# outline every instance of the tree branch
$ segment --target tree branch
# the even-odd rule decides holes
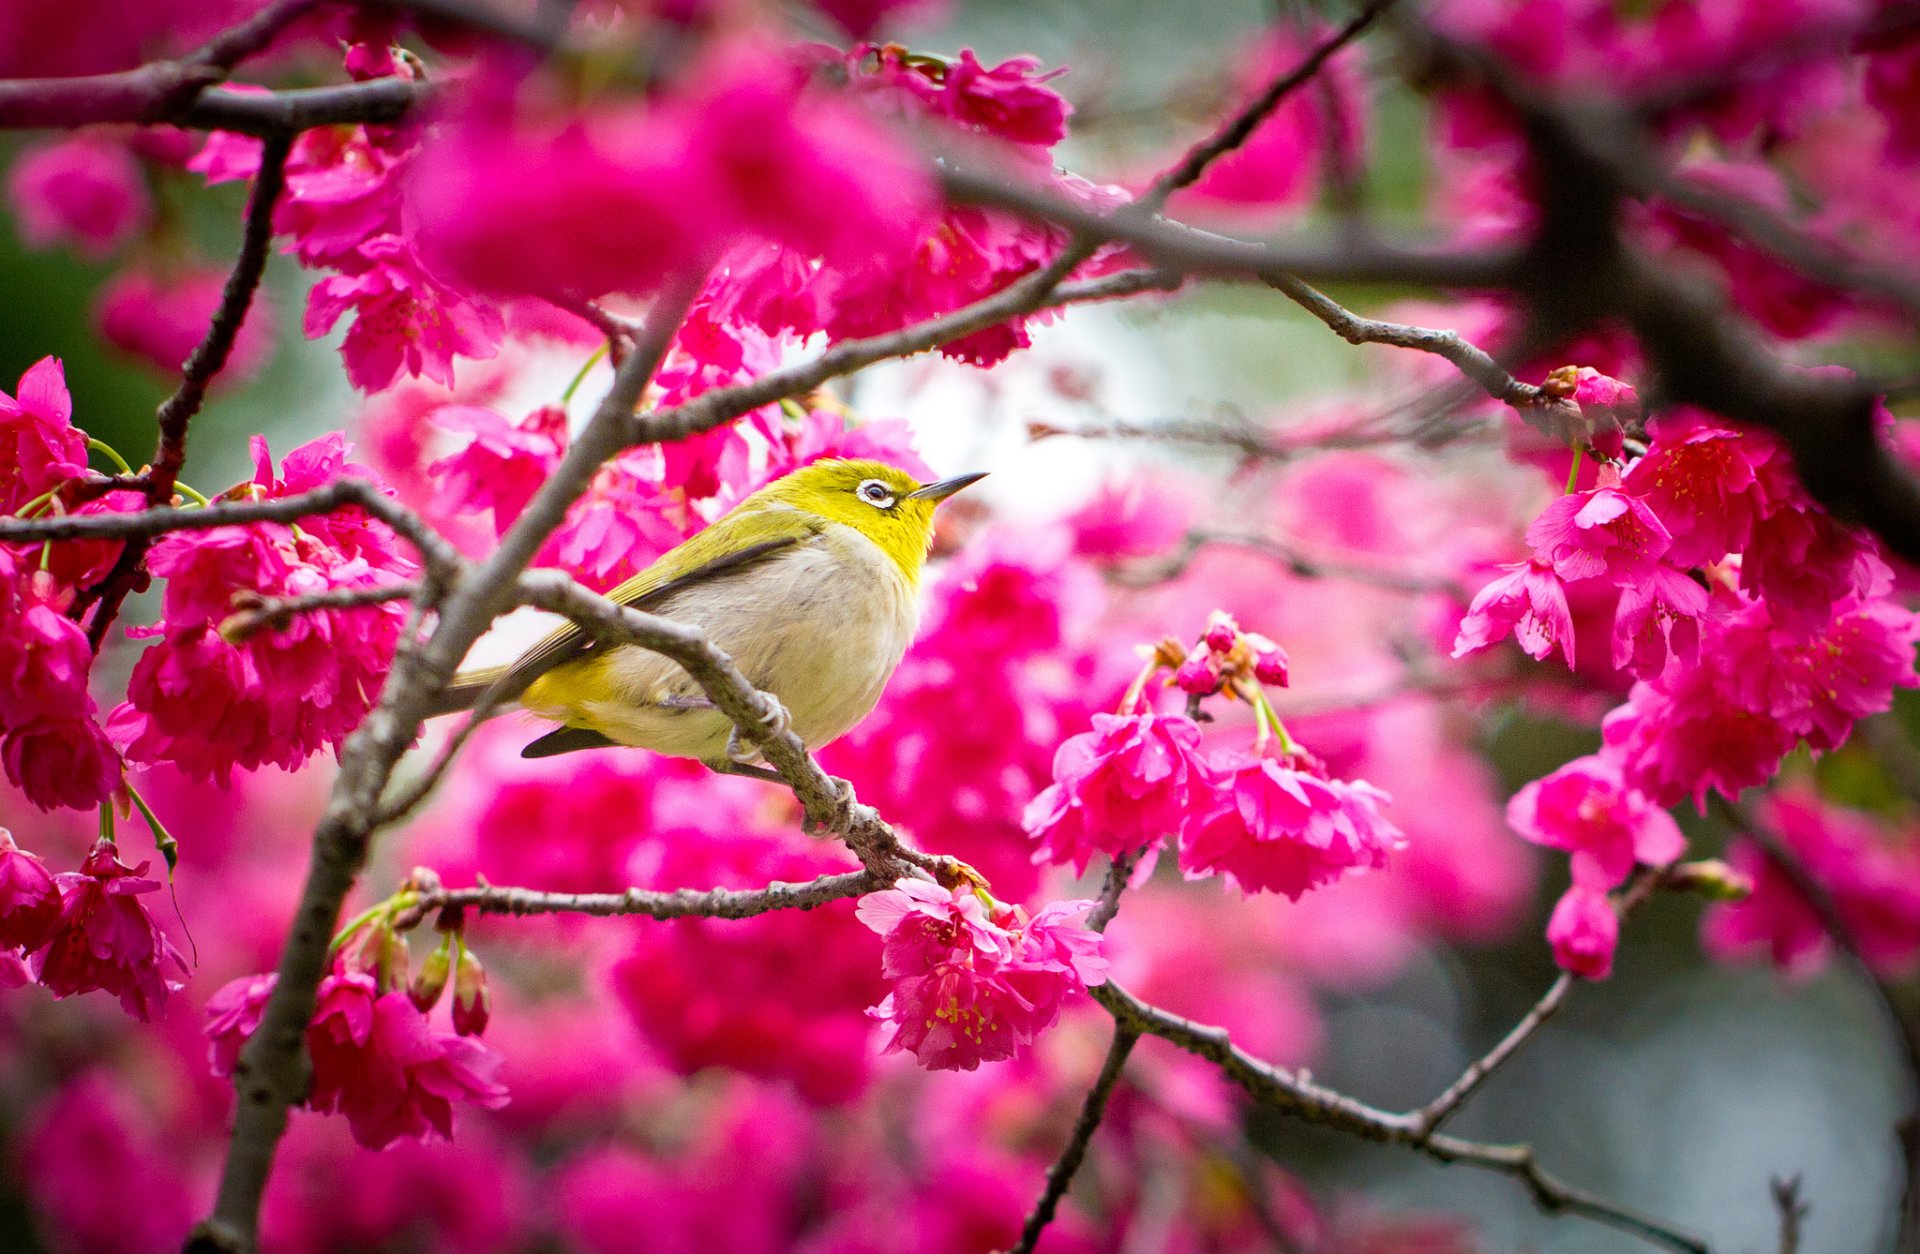
[[[1138,1033],[1123,1025],[1116,1024],[1114,1036],[1098,1076],[1086,1096],[1067,1142],[1056,1161],[1048,1168],[1042,1194],[1025,1220],[1021,1234],[1008,1254],[1032,1254],[1046,1226],[1052,1221],[1060,1201],[1083,1160],[1092,1137],[1104,1116],[1106,1105],[1123,1072],[1128,1058],[1139,1037]]]
[[[263,276],[271,241],[273,209],[283,189],[291,136],[282,132],[266,139],[245,216],[240,254],[225,283],[221,299],[207,332],[184,363],[180,385],[157,410],[158,435],[155,454],[145,474],[148,507],[161,506],[172,499],[177,478],[185,459],[188,425],[201,406],[212,379],[224,367]],[[93,608],[87,632],[93,652],[98,653],[128,594],[146,585],[145,559],[150,540],[138,536],[130,538],[101,582],[79,593],[69,613],[77,619]]]
[[[410,581],[369,587],[340,587],[294,597],[271,597],[244,588],[233,593],[234,613],[218,626],[221,635],[231,641],[244,640],[264,630],[285,630],[297,616],[319,610],[360,608],[416,598],[422,589],[419,583]]]
[[[785,909],[809,910],[830,902],[860,896],[884,886],[872,873],[864,870],[823,876],[805,883],[773,882],[763,888],[748,890],[729,889],[654,891],[634,887],[618,893],[569,893],[490,885],[422,892],[416,904],[395,916],[394,926],[403,931],[438,909],[470,909],[481,913],[519,916],[574,914],[604,917],[645,916],[660,920],[683,918],[741,919]]]
[[[1217,132],[1193,146],[1180,161],[1161,174],[1137,202],[1146,213],[1158,213],[1173,193],[1196,182],[1214,161],[1245,144],[1261,123],[1268,118],[1286,97],[1316,76],[1335,53],[1359,36],[1395,0],[1370,0],[1341,28],[1314,48],[1295,67],[1275,80],[1267,89],[1227,121]]]

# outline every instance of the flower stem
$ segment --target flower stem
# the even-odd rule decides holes
[[[176,478],[175,485],[176,489],[202,507],[206,507],[210,505],[209,497]]]
[[[1571,496],[1577,489],[1577,482],[1582,466],[1584,451],[1584,446],[1575,444],[1573,451],[1573,457],[1564,493]]]
[[[603,343],[592,352],[562,393],[560,404],[564,407],[570,404],[577,390],[581,386],[589,372],[606,357],[609,348]]]
[[[114,447],[102,440],[88,435],[86,443],[88,448],[103,453],[111,460],[121,473],[132,476],[135,472],[126,460]]]
[[[178,862],[178,843],[139,792],[129,781],[126,785],[126,790],[133,803],[149,827],[154,837],[156,848],[167,864],[170,880]]]

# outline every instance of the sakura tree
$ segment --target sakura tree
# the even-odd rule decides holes
[[[1920,1249],[1920,752],[1914,741],[1920,437],[1902,414],[1920,388],[1920,7],[1903,0],[1386,0],[1256,15],[1204,47],[1191,83],[1134,72],[1124,31],[1081,44],[1073,69],[1021,49],[1036,25],[928,0],[166,0],[17,0],[0,11],[0,113],[16,246],[84,283],[85,334],[39,316],[45,292],[13,290],[0,429],[0,1130],[9,1144],[8,1245],[66,1251],[1170,1250],[1813,1249]],[[874,714],[836,743],[814,747],[703,633],[604,595],[769,481],[836,456],[886,459],[920,477],[993,470],[983,499],[944,514],[917,640]],[[523,759],[531,727],[502,700],[435,718],[456,672],[524,644],[537,613],[677,661],[777,778],[743,779],[634,749]],[[1824,1060],[1858,1045],[1887,1083],[1833,1091],[1846,1152],[1713,1120],[1776,1099],[1819,1110],[1816,1081],[1763,1082],[1749,1026],[1798,1003]],[[1637,1041],[1668,1032],[1717,1084],[1666,1083],[1653,1054],[1601,1050],[1584,1002]],[[90,394],[96,340],[147,370],[151,423]],[[1255,346],[1178,361],[1230,316]],[[1637,1174],[1579,1148],[1598,1141],[1659,1160]],[[1391,1012],[1422,988],[1457,1012]]]

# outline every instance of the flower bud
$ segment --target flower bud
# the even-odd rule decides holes
[[[476,1036],[483,1033],[490,1017],[490,998],[484,969],[471,950],[462,945],[454,983],[454,1000],[452,1008],[452,1021],[456,1034],[463,1036]]]
[[[1175,672],[1174,682],[1181,690],[1194,695],[1209,695],[1219,690],[1222,676],[1219,657],[1206,648],[1195,648]]]
[[[1210,616],[1204,635],[1204,641],[1208,649],[1216,653],[1224,655],[1232,650],[1240,633],[1237,623],[1232,616],[1221,610],[1214,610]]]
[[[1286,688],[1290,681],[1289,659],[1285,651],[1271,641],[1259,636],[1249,635],[1248,639],[1254,651],[1254,677],[1261,683]]]
[[[61,906],[61,895],[40,857],[17,846],[7,829],[0,827],[0,948],[18,948],[27,952],[37,949],[49,939],[58,924]]]
[[[384,923],[378,926],[376,933],[378,940],[376,980],[382,992],[407,987],[410,962],[410,950],[404,935]]]
[[[1718,859],[1689,861],[1675,865],[1668,874],[1666,886],[1676,891],[1692,892],[1714,901],[1738,901],[1750,896],[1754,887],[1752,878]]]
[[[441,942],[430,954],[412,980],[408,992],[413,1005],[424,1014],[430,1012],[440,999],[452,973],[451,936],[443,936]]]

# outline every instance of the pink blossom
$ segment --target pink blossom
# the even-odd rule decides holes
[[[1769,796],[1760,809],[1759,822],[1798,865],[1797,874],[1810,877],[1827,896],[1863,959],[1886,978],[1903,978],[1920,965],[1920,862],[1908,832],[1888,834],[1866,814],[1835,807],[1800,789],[1790,789]],[[1790,975],[1806,975],[1823,967],[1832,948],[1826,926],[1798,878],[1752,841],[1740,840],[1731,847],[1730,861],[1753,880],[1753,892],[1743,900],[1715,905],[1703,920],[1703,941],[1715,956],[1728,962],[1763,954]]]
[[[1911,41],[1867,57],[1863,87],[1865,100],[1880,113],[1887,126],[1886,149],[1889,156],[1908,165],[1920,163],[1920,42]]]
[[[0,513],[14,513],[43,493],[84,472],[87,465],[86,435],[71,424],[72,403],[66,387],[62,361],[49,356],[35,363],[21,377],[15,397],[0,391]]]
[[[383,236],[364,242],[358,250],[365,267],[350,274],[335,274],[321,280],[311,291],[303,327],[309,339],[326,335],[349,309],[357,315],[340,346],[350,380],[365,393],[388,388],[402,372],[452,386],[454,357],[485,359],[495,355],[504,327],[498,312],[437,280],[421,265],[411,246],[397,236]]]
[[[429,473],[441,477],[439,503],[455,512],[491,511],[496,531],[503,535],[553,470],[567,446],[566,412],[551,406],[538,408],[516,423],[494,411],[480,406],[448,405],[435,410],[433,418],[436,427],[472,437],[462,449],[428,466]]]
[[[1795,481],[1792,491],[1795,501],[1780,506],[1758,521],[1740,567],[1741,587],[1751,595],[1766,602],[1776,623],[1803,632],[1818,631],[1835,610],[1836,604],[1853,595],[1864,595],[1886,576],[1873,538],[1843,525],[1805,497]]]
[[[169,993],[182,987],[166,975],[169,965],[185,974],[186,960],[168,940],[138,896],[160,890],[159,882],[145,877],[148,862],[131,868],[119,861],[114,843],[103,838],[94,845],[79,871],[55,876],[62,898],[57,928],[45,947],[32,957],[36,979],[58,998],[99,989],[115,994],[127,1012],[146,1022],[165,1008]]]
[[[61,896],[50,873],[38,856],[19,847],[5,828],[0,828],[0,948],[33,951],[48,939],[57,924],[61,909]]]
[[[1645,503],[1615,487],[1603,486],[1559,497],[1529,526],[1526,539],[1535,551],[1535,562],[1550,565],[1560,578],[1567,581],[1603,577],[1623,587],[1647,578],[1672,541],[1666,528]]]
[[[861,1095],[869,1080],[872,1026],[864,1012],[881,994],[876,943],[855,918],[851,902],[836,902],[805,913],[779,911],[746,920],[639,921],[612,969],[610,983],[621,1004],[662,1062],[683,1075],[711,1068],[788,1082],[803,1100],[818,1105],[841,1105]],[[678,818],[657,813],[651,840],[635,854],[636,880],[656,888],[756,887],[777,880],[800,883],[844,868],[844,862],[813,847],[796,847],[783,838],[741,829],[741,821],[715,809],[710,788],[696,792],[698,811]]]
[[[913,56],[897,45],[876,46],[869,44],[853,48],[846,60],[855,74],[854,89],[888,101],[896,108],[921,110],[972,134],[1045,149],[1065,138],[1072,105],[1046,83],[1065,70],[1043,71],[1039,57],[1017,56],[987,68],[970,48],[963,48],[953,59]]]
[[[1094,714],[1092,731],[1073,736],[1061,744],[1054,760],[1052,785],[1035,797],[1022,818],[1028,834],[1043,845],[1041,856],[1052,862],[1070,862],[1082,873],[1096,850],[1114,857],[1155,846],[1164,837],[1179,835],[1205,811],[1217,782],[1215,771],[1199,753],[1200,730],[1190,718],[1149,713],[1130,717]]]
[[[1665,669],[1670,655],[1682,664],[1691,664],[1698,653],[1699,621],[1710,610],[1710,596],[1704,587],[1672,567],[1661,564],[1636,581],[1622,587],[1613,626],[1612,665],[1643,678],[1655,678]]]
[[[1672,539],[1665,558],[1682,570],[1710,564],[1747,547],[1756,524],[1771,508],[1758,470],[1778,455],[1775,445],[1764,435],[1738,432],[1697,410],[1669,410],[1652,424],[1653,437],[1646,454],[1634,462],[1624,477],[1623,486],[1646,503],[1668,529]]]
[[[324,747],[337,746],[364,717],[381,685],[407,611],[400,602],[303,613],[282,629],[267,628],[236,644],[219,635],[239,589],[283,597],[334,588],[372,586],[410,578],[417,569],[388,527],[355,508],[303,520],[298,529],[273,525],[172,533],[150,550],[148,568],[167,580],[161,623],[142,633],[161,637],[135,661],[126,701],[109,716],[114,738],[135,762],[169,761],[190,775],[225,782],[236,765],[250,771],[270,762],[292,770]],[[348,445],[336,432],[289,452],[276,478],[263,438],[255,437],[256,475],[245,495],[268,499],[304,492],[342,475],[370,473],[347,461]]]
[[[7,194],[17,216],[22,241],[34,249],[67,244],[96,259],[107,256],[144,227],[152,212],[151,199],[139,164],[125,146],[93,133],[82,133],[26,150],[15,161],[7,176]]]
[[[1295,766],[1274,759],[1227,751],[1215,755],[1211,766],[1225,788],[1214,811],[1189,823],[1182,837],[1179,862],[1190,879],[1221,872],[1243,892],[1274,891],[1293,899],[1352,874],[1386,867],[1388,854],[1405,843],[1400,831],[1379,812],[1391,798],[1363,781],[1334,780],[1314,771],[1310,762]]]
[[[9,731],[0,743],[0,755],[8,779],[21,789],[31,803],[46,811],[58,808],[91,809],[101,804],[120,787],[122,762],[113,744],[88,712],[85,716],[43,718]]]
[[[0,548],[0,688],[9,695],[0,709],[0,734],[38,722],[64,722],[90,714],[94,708],[87,686],[93,655],[85,631],[64,613],[70,597],[61,595],[44,572],[21,573],[18,562],[5,550]]]
[[[1585,979],[1602,980],[1610,975],[1619,932],[1619,918],[1604,893],[1576,884],[1565,892],[1559,900],[1548,922],[1547,935],[1556,963],[1564,970]]]
[[[502,1059],[477,1040],[432,1029],[402,989],[380,994],[373,975],[337,966],[319,985],[315,1014],[306,1036],[314,1072],[304,1105],[319,1112],[344,1114],[358,1144],[378,1150],[404,1137],[424,1141],[432,1134],[452,1140],[452,1108],[455,1101],[494,1110],[508,1102],[507,1090],[497,1081]],[[234,980],[209,998],[208,1011],[213,1066],[217,1073],[229,1073],[243,1044],[257,1029],[277,976],[257,975]]]
[[[176,374],[205,334],[220,303],[226,276],[223,270],[199,269],[170,274],[144,269],[128,269],[115,274],[102,289],[95,304],[94,317],[102,338],[117,348],[139,358],[168,374]],[[219,381],[242,382],[257,374],[272,351],[273,330],[270,303],[257,300],[251,304]]]
[[[1644,794],[1626,784],[1616,763],[1604,757],[1591,756],[1573,761],[1541,779],[1530,782],[1511,798],[1507,811],[1509,823],[1525,840],[1574,855],[1574,880],[1588,888],[1605,889],[1623,883],[1636,864],[1661,868],[1677,859],[1684,850],[1684,839],[1671,815],[1654,805]]]
[[[926,1068],[973,1070],[983,1061],[1000,1061],[1020,1056],[1057,1017],[1063,1000],[1105,980],[1107,967],[1098,935],[1071,921],[1095,905],[1089,901],[1055,903],[1027,922],[1010,911],[994,922],[974,889],[965,885],[950,890],[904,878],[894,888],[863,896],[857,917],[885,938],[882,972],[895,983],[886,998],[868,1013],[893,1027],[885,1051],[909,1050]]]
[[[1638,406],[1637,392],[1632,385],[1587,366],[1575,369],[1572,399],[1583,408],[1618,409],[1630,409]]]
[[[16,1142],[17,1172],[44,1232],[57,1237],[57,1248],[77,1254],[148,1254],[182,1247],[204,1202],[174,1122],[160,1112],[136,1086],[137,1068],[126,1066],[120,1075],[111,1058],[89,1059],[38,1104]],[[165,1065],[157,1051],[139,1055],[142,1063]]]
[[[1495,643],[1510,634],[1528,655],[1542,660],[1558,645],[1571,669],[1575,659],[1573,623],[1565,589],[1551,566],[1537,560],[1506,568],[1511,572],[1486,585],[1477,593],[1461,623],[1451,654],[1457,658]]]

